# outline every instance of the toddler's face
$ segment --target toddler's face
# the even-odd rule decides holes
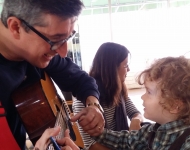
[[[156,122],[160,124],[164,124],[171,121],[175,120],[173,114],[171,114],[168,110],[164,109],[160,102],[163,102],[163,99],[161,97],[161,91],[157,85],[159,84],[155,81],[151,81],[147,80],[145,82],[146,93],[141,96],[141,97],[143,101],[144,111],[144,117],[148,119]]]

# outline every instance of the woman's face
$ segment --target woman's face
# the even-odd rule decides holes
[[[118,68],[118,74],[120,78],[121,82],[124,82],[127,75],[127,72],[130,71],[128,64],[128,57],[126,57],[120,64]]]

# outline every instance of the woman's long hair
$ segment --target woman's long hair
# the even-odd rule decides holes
[[[99,48],[94,58],[91,70],[89,71],[90,76],[94,77],[97,81],[101,81],[105,92],[106,98],[101,101],[100,103],[104,102],[105,103],[109,106],[116,105],[120,102],[120,98],[121,94],[123,95],[126,100],[128,95],[127,92],[126,84],[122,82],[121,81],[118,74],[118,68],[121,62],[125,60],[128,56],[129,52],[127,48],[125,46],[115,43],[108,42],[103,44],[99,47]]]

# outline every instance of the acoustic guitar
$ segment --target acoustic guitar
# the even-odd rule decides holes
[[[66,101],[59,96],[61,95],[58,94],[53,82],[50,77],[46,74],[45,75],[46,80],[41,80],[29,86],[24,87],[20,88],[13,93],[12,97],[15,104],[15,106],[20,116],[29,137],[33,144],[37,143],[36,142],[42,134],[47,128],[57,126],[57,125],[61,126],[61,131],[59,135],[55,138],[60,138],[64,136],[64,132],[66,128],[70,128],[70,133],[74,132],[73,139],[76,145],[80,147],[80,148],[84,148],[84,144],[76,123],[70,123],[68,119],[72,115]]]

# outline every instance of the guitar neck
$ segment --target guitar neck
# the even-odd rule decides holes
[[[65,124],[65,126],[61,126],[61,132],[54,138],[62,138],[64,136],[64,132],[68,127],[70,131],[70,136],[77,146],[84,148],[84,144],[82,138],[78,129],[78,127],[77,123],[73,122],[73,123],[70,122],[70,118],[72,114],[66,100],[65,100],[63,95],[62,94],[61,90],[59,88],[47,74],[45,74],[46,78],[46,81],[44,81],[49,83],[49,85],[43,82],[44,86],[43,86],[44,88],[51,87],[52,87],[52,91],[53,91],[56,93],[53,93],[51,98],[49,98],[50,100],[55,99],[54,102],[55,104],[56,102],[56,107],[52,107],[52,111],[53,111],[55,116],[61,115],[63,117],[57,117],[59,118],[63,118],[63,120],[59,120],[56,116],[56,121],[55,126],[59,125],[60,127],[60,124]],[[48,89],[46,93],[50,93],[51,91],[49,90]],[[53,96],[56,95],[56,98]],[[61,97],[62,95],[63,97],[63,98]],[[54,109],[57,108],[59,109]]]
[[[65,119],[65,115],[64,115],[62,110],[60,110],[60,113],[59,111],[56,117],[56,119],[55,128],[56,126],[60,126],[60,128],[61,128],[59,133],[56,137],[55,135],[55,139],[60,139],[64,137],[64,132],[68,127],[68,126]],[[52,142],[48,147],[47,150],[55,150]]]

